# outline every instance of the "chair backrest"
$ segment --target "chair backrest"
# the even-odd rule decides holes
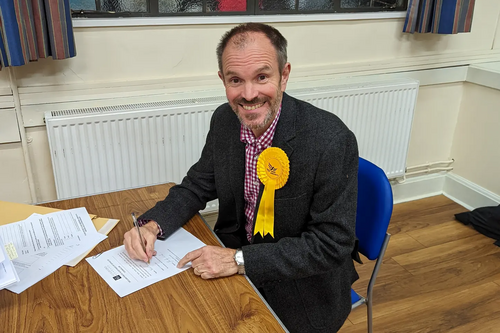
[[[374,164],[362,158],[359,158],[358,183],[358,195],[356,225],[356,235],[359,240],[359,252],[366,256],[369,260],[374,260],[378,258],[388,227],[392,213],[393,205],[393,198],[392,189],[388,179],[384,171]]]

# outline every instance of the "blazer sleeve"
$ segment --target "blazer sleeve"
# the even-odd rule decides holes
[[[164,200],[157,202],[155,206],[139,217],[139,219],[156,221],[161,227],[163,234],[157,238],[161,239],[165,239],[185,224],[198,212],[206,207],[206,203],[217,198],[217,195],[214,178],[213,153],[212,149],[214,133],[214,126],[217,110],[212,117],[210,127],[200,159],[190,168],[180,184],[175,186],[170,189],[169,194]]]
[[[263,243],[244,246],[243,251],[246,274],[257,287],[268,286],[283,280],[298,279],[327,272],[342,267],[346,260],[350,260],[355,241],[355,223],[357,196],[358,149],[354,134],[347,129],[340,133],[327,144],[320,158],[314,180],[312,199],[310,206],[309,220],[303,222],[302,234],[298,237],[285,237],[274,243]],[[300,223],[299,220],[292,223]]]

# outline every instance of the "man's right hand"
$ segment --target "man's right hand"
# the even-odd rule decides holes
[[[152,256],[156,255],[156,251],[154,249],[154,244],[157,238],[159,231],[157,223],[153,221],[148,222],[148,223],[141,227],[141,234],[145,244],[146,250],[146,254],[143,250],[140,238],[135,226],[124,234],[124,241],[123,243],[128,254],[131,259],[138,259],[147,262],[152,258]]]

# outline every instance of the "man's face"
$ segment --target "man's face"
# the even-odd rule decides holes
[[[219,76],[223,81],[229,103],[243,125],[252,130],[256,138],[264,133],[274,119],[279,109],[282,98],[282,93],[286,87],[290,71],[290,63],[286,64],[282,72],[280,74],[276,51],[267,37],[261,33],[249,33],[243,45],[235,45],[232,41],[236,36],[230,40],[222,55],[222,73],[219,71]]]

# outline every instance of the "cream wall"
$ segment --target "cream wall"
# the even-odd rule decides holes
[[[75,29],[78,57],[65,61],[43,61],[19,68],[16,72],[19,86],[118,81],[131,81],[198,76],[216,77],[215,47],[221,35],[233,25],[185,25],[178,26],[79,28]],[[322,73],[343,70],[363,70],[366,65],[384,64],[401,65],[405,63],[425,60],[424,56],[440,56],[444,58],[467,56],[464,53],[490,50],[495,37],[497,21],[500,11],[500,1],[494,0],[478,1],[475,9],[472,33],[455,35],[413,34],[402,34],[404,19],[285,23],[274,24],[289,40],[289,56],[294,73],[300,76],[306,75],[309,69],[315,71],[319,65]]]
[[[170,93],[198,90],[216,89],[223,91],[216,74],[217,66],[214,50],[220,36],[233,25],[221,24],[216,25],[197,25],[134,27],[75,28],[78,57],[61,61],[45,60],[15,68],[16,86],[19,90],[23,118],[21,130],[26,127],[28,153],[32,161],[36,198],[38,202],[56,199],[55,189],[42,112],[51,110],[128,102],[145,102],[164,99]],[[472,33],[447,36],[424,34],[401,34],[404,20],[400,19],[283,23],[274,24],[289,40],[289,59],[292,64],[291,87],[307,81],[329,80],[347,76],[390,73],[435,69],[500,59],[498,19],[500,15],[500,2],[496,0],[483,0],[476,3]],[[453,134],[459,112],[463,81],[451,79],[449,84],[425,85],[420,89],[408,157],[408,166],[450,158]],[[31,202],[21,144],[0,144],[0,200]],[[10,84],[6,69],[0,71],[0,86]],[[448,82],[446,78],[439,77],[435,82]],[[498,49],[492,50],[494,40]],[[407,72],[411,76],[416,72]]]
[[[9,77],[7,70],[4,69],[0,71],[0,88],[7,87],[9,87],[10,86]]]
[[[497,50],[500,49],[500,15],[499,13],[497,24],[497,28],[494,43],[493,48]]]
[[[500,90],[469,83],[464,84],[462,103],[454,136],[451,153],[455,160],[453,173],[465,178],[470,181],[496,194],[500,195],[500,180],[499,176],[500,164],[500,132],[499,128],[500,120]]]
[[[461,99],[463,88],[463,83],[455,83],[451,84],[432,85],[420,87],[418,100],[413,122],[410,144],[407,161],[407,166],[413,166],[438,161],[448,160],[451,156],[451,150],[455,128],[460,108]]]

